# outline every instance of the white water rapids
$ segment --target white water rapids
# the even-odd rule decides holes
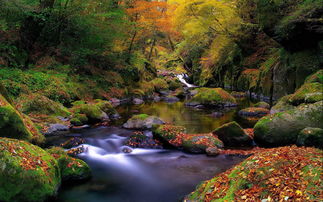
[[[198,87],[192,84],[187,83],[187,80],[186,82],[185,77],[187,77],[187,75],[185,74],[181,74],[177,75],[177,78],[185,85],[189,88],[196,87]]]

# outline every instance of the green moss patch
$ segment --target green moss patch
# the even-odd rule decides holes
[[[316,83],[318,82],[314,83],[307,83],[305,84],[292,95],[291,96],[288,101],[292,104],[297,106],[298,105],[302,103],[314,103],[323,100],[323,84],[321,83]]]
[[[264,149],[255,154],[233,168],[199,185],[195,191],[188,195],[185,199],[189,201],[243,201],[247,200],[254,201],[268,200],[279,201],[289,200],[302,201],[320,201],[322,198],[320,194],[320,188],[322,184],[320,177],[322,170],[322,151],[312,148],[298,148],[294,146],[292,147],[284,147],[272,149]]]
[[[61,182],[60,173],[57,161],[45,151],[38,147],[26,142],[7,138],[0,138],[0,201],[44,201],[50,197],[55,195]]]
[[[216,106],[220,105],[231,104],[235,104],[237,103],[234,97],[227,92],[221,88],[199,88],[197,94],[193,96],[193,98],[188,102],[193,103],[195,102],[204,105],[216,105]]]
[[[47,150],[47,152],[51,154],[57,161],[61,172],[62,180],[66,182],[66,181],[70,182],[73,181],[81,181],[89,179],[91,176],[91,170],[87,164],[83,161],[79,159],[73,158],[68,156],[66,152],[61,148],[57,147],[53,147],[53,148]]]

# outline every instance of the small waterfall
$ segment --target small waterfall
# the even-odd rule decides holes
[[[187,77],[187,75],[185,74],[181,74],[177,75],[177,77],[180,81],[181,82],[189,88],[196,87],[197,87],[197,86],[187,83],[187,80],[186,82],[185,77]]]

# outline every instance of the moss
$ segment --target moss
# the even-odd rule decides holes
[[[75,114],[74,114],[72,119],[70,121],[73,125],[78,126],[84,125],[84,124],[88,123],[88,119],[86,115],[85,114],[81,114],[77,113]]]
[[[300,146],[314,146],[322,149],[323,147],[323,129],[319,128],[310,128],[310,127],[302,130],[298,135],[296,144]]]
[[[117,113],[117,112],[109,101],[99,100],[101,99],[96,99],[95,102],[96,106],[98,107],[104,112],[109,115],[112,115]]]
[[[150,116],[146,114],[138,114],[140,115],[135,115],[131,118],[133,119],[137,119],[144,120],[148,118]]]
[[[100,104],[91,103],[87,104],[81,104],[81,103],[76,105],[70,110],[75,114],[82,114],[86,115],[86,116],[90,122],[95,122],[100,121],[105,118],[106,118],[106,113],[101,110],[100,107],[100,106],[103,108]],[[105,106],[104,104],[103,106]]]
[[[299,148],[295,147],[284,147],[259,151],[233,168],[225,172],[218,175],[212,179],[204,182],[199,185],[195,191],[188,195],[185,199],[189,201],[220,201],[244,201],[246,196],[250,201],[260,201],[269,197],[274,201],[284,200],[288,193],[302,192],[293,196],[294,200],[306,201],[310,199],[315,201],[320,199],[319,189],[322,183],[320,179],[322,170],[321,166],[322,160],[321,158],[322,152],[313,148]],[[286,180],[286,173],[290,173],[287,178],[293,185],[292,187]],[[293,183],[295,181],[304,183]],[[290,191],[286,192],[287,188]]]
[[[291,110],[286,111],[277,113],[270,116],[264,117],[258,121],[254,128],[254,132],[255,134],[254,138],[257,144],[268,146],[280,146],[284,145],[295,144],[299,133],[301,130],[307,127],[323,127],[321,121],[323,117],[321,111],[322,101],[316,103],[308,105],[303,105]]]
[[[51,100],[48,98],[42,95],[38,94],[32,94],[26,95],[26,94],[21,96],[17,99],[17,103],[18,109],[24,113],[28,114],[49,115],[61,116],[66,117],[70,115],[71,113],[61,104]]]
[[[296,108],[288,102],[290,98],[293,95],[288,95],[286,96],[285,96],[279,99],[279,100],[271,109],[271,113],[274,113],[286,111]]]
[[[180,146],[182,146],[181,137],[185,132],[186,131],[185,127],[180,126],[168,125],[161,125],[156,128],[153,129],[153,131],[154,137],[162,140],[165,141],[170,144],[177,147]]]
[[[51,154],[57,161],[61,172],[62,180],[66,182],[67,181],[80,181],[89,179],[91,176],[91,170],[89,166],[83,161],[82,160],[73,158],[68,156],[66,152],[61,148],[57,147],[53,147],[53,148],[47,150],[47,152]]]
[[[323,84],[319,83],[315,82],[317,83],[307,83],[305,84],[292,95],[291,96],[288,101],[292,104],[298,106],[296,105],[300,105],[302,103],[314,103],[323,100]]]
[[[186,134],[181,136],[182,140],[182,145],[184,149],[185,150],[191,153],[205,153],[207,148],[212,147],[221,148],[224,146],[223,145],[222,141],[215,137],[211,134]]]
[[[0,137],[6,137],[25,140],[28,141],[32,141],[39,144],[43,142],[44,138],[37,129],[32,122],[27,116],[20,113],[11,105],[5,100],[5,98],[0,95]]]
[[[322,69],[320,70],[315,73],[311,75],[306,78],[305,83],[315,83],[317,82],[323,84],[323,71]]]
[[[254,107],[256,107],[270,109],[270,105],[268,103],[264,102],[259,102],[255,104]]]
[[[150,84],[154,87],[155,91],[166,90],[170,87],[168,86],[167,82],[164,79],[160,78],[157,78],[155,79],[151,81],[150,80]]]
[[[168,80],[167,79],[168,86],[169,84],[169,89],[171,90],[175,90],[181,87],[182,86],[181,82],[177,79],[170,78],[172,79]]]
[[[7,138],[0,138],[0,201],[45,201],[47,198],[55,195],[60,184],[60,173],[57,161],[45,151],[38,147],[26,142]]]
[[[250,136],[248,136],[238,123],[234,122],[230,122],[230,123],[225,124],[214,130],[213,133],[215,135],[223,142],[225,146],[240,146],[244,145],[245,146],[249,146],[252,144],[252,140]]]
[[[197,94],[193,96],[193,98],[188,102],[197,102],[204,105],[223,105],[227,103],[235,104],[237,103],[234,97],[232,96],[227,92],[221,88],[199,88]]]

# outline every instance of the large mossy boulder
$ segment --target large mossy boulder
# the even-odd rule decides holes
[[[185,134],[186,130],[185,128],[181,126],[167,125],[161,125],[153,130],[153,133],[155,138],[160,140],[168,145],[170,145],[178,149],[184,149],[184,151],[197,154],[198,153],[207,153],[206,149],[211,148],[223,148],[223,142],[216,137],[211,133],[207,134]]]
[[[78,159],[68,156],[66,152],[61,148],[57,147],[53,147],[53,148],[47,150],[47,152],[51,154],[57,161],[60,169],[62,180],[64,182],[70,182],[83,181],[88,179],[92,176],[90,167],[82,160]]]
[[[61,104],[52,100],[51,100],[45,96],[38,94],[30,94],[26,95],[27,94],[20,96],[17,101],[17,109],[26,114],[45,115],[50,115],[66,117],[70,115],[71,113]]]
[[[232,147],[239,146],[251,146],[253,141],[252,142],[252,138],[247,134],[245,132],[238,123],[234,122],[230,122],[230,123],[225,124],[214,130],[213,133],[216,136],[223,142],[225,146],[234,146]]]
[[[168,125],[161,125],[153,129],[153,133],[156,138],[161,140],[175,147],[181,147],[182,145],[182,140],[181,138],[184,134],[185,136],[186,129],[185,127],[179,126],[170,125],[166,124]]]
[[[273,114],[280,112],[287,111],[295,108],[295,106],[294,106],[289,103],[289,98],[293,95],[288,95],[286,96],[285,96],[279,99],[279,101],[271,108],[270,113]]]
[[[89,123],[94,123],[104,121],[109,119],[109,118],[106,112],[102,111],[104,110],[109,111],[110,109],[110,105],[105,102],[102,102],[96,101],[96,103],[88,103],[84,101],[77,101],[73,103],[73,107],[71,109],[74,115],[72,116],[73,122],[82,122],[86,119],[85,118],[81,120],[77,120],[80,116],[80,114],[82,114],[86,116]]]
[[[323,112],[322,114],[323,101],[321,101],[316,103],[307,105],[303,104],[296,108],[288,111],[276,113],[269,116],[264,117],[258,121],[254,128],[254,132],[255,134],[254,138],[257,144],[268,146],[280,146],[294,144],[296,143],[297,137],[300,131],[307,127],[323,128]]]
[[[44,201],[50,197],[55,196],[60,185],[61,179],[59,167],[57,161],[49,154],[42,149],[36,146],[24,141],[6,138],[0,138],[0,201],[4,201],[8,202],[15,201],[24,201],[29,202],[40,201]]]
[[[303,103],[314,103],[323,100],[323,84],[316,82],[314,83],[306,83],[299,89],[293,94],[290,96],[288,102],[293,105],[295,106],[299,105]]]
[[[123,124],[123,127],[129,129],[140,129],[138,130],[150,129],[155,125],[160,125],[165,124],[165,122],[159,118],[155,116],[150,116],[146,114],[138,114],[140,115],[135,115],[130,118],[127,122]]]
[[[204,182],[199,185],[196,190],[185,197],[184,201],[321,201],[321,192],[322,182],[321,178],[322,166],[322,151],[314,148],[299,148],[294,146],[292,147],[284,147],[271,149],[267,149],[258,152],[230,170],[220,174],[212,179]]]
[[[231,95],[227,92],[221,88],[201,88],[197,89],[197,94],[196,94],[189,100],[187,104],[192,106],[197,105],[214,106],[223,107],[236,106],[237,104],[236,99]]]
[[[223,148],[223,142],[216,137],[211,133],[207,134],[185,134],[182,138],[182,146],[184,150],[190,153],[197,153],[195,154],[203,153],[207,153],[207,149],[210,148]]]
[[[323,129],[319,128],[313,128],[309,127],[304,129],[298,135],[296,144],[299,146],[312,146],[323,149]]]
[[[26,115],[22,114],[15,109],[1,94],[0,97],[0,137],[5,137],[19,139],[28,141],[33,142],[39,144],[43,143],[44,139],[43,135],[42,135],[34,125],[33,123]]]

